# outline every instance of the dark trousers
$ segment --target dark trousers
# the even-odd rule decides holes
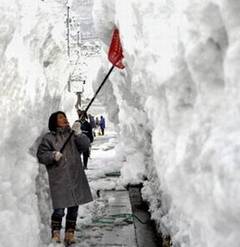
[[[90,149],[86,150],[88,151],[82,153],[83,157],[83,166],[86,170],[87,167],[88,161],[88,159],[90,155]]]
[[[101,128],[101,132],[103,136],[104,134],[104,128]]]
[[[76,225],[76,222],[78,214],[78,206],[75,206],[67,208],[66,223],[65,231],[66,231],[71,228],[71,229],[75,229]],[[59,209],[54,209],[51,219],[52,221],[51,228],[52,226],[52,231],[56,230],[60,230],[61,229],[62,219],[64,217],[65,213],[65,209],[63,208],[57,208]]]

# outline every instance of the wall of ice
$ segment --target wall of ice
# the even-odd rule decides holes
[[[143,195],[150,203],[153,218],[157,221],[160,230],[166,235],[171,235],[174,246],[203,247],[239,246],[240,210],[238,206],[240,201],[240,126],[239,94],[240,50],[240,2],[235,0],[190,0],[180,1],[150,0],[146,1],[132,0],[95,0],[94,10],[96,29],[104,44],[106,53],[110,42],[113,25],[119,28],[124,52],[126,69],[122,71],[116,70],[111,76],[111,81],[100,97],[109,112],[109,118],[119,126],[120,137],[122,141],[119,147],[119,155],[125,164],[122,171],[124,183],[135,183],[144,182]],[[99,82],[107,71],[109,65],[105,54],[102,69],[99,75]]]
[[[1,117],[0,126],[1,131],[0,148],[0,233],[0,247],[10,246],[14,247],[25,246],[44,246],[40,239],[43,221],[49,218],[43,219],[40,210],[49,210],[47,205],[42,205],[36,194],[41,198],[48,195],[45,187],[48,180],[44,181],[44,176],[39,180],[35,180],[39,172],[39,166],[35,159],[29,153],[29,148],[42,130],[43,126],[47,127],[47,122],[49,114],[63,105],[61,97],[69,74],[65,54],[64,18],[65,8],[63,1],[50,1],[46,2],[35,0],[2,0],[0,6],[1,17],[0,30],[0,52],[1,56],[0,67],[0,83],[1,87],[0,94],[0,113]]]

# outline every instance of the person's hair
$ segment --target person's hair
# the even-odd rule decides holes
[[[57,127],[58,127],[57,124],[57,118],[58,114],[63,114],[66,118],[66,114],[65,113],[61,111],[57,111],[57,112],[52,113],[50,117],[49,118],[48,127],[50,131],[56,131]]]

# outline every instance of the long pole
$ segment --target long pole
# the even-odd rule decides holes
[[[65,142],[61,148],[60,150],[61,154],[65,148],[66,144],[68,143],[74,132],[75,131],[71,131],[70,134]]]
[[[100,85],[94,96],[90,102],[87,107],[84,111],[87,113],[87,111],[90,107],[97,95],[103,86],[106,81],[113,70],[114,69],[114,65],[112,65],[112,66],[107,74]],[[60,152],[64,152],[63,151],[66,145],[69,141],[74,132],[72,130],[69,136],[65,142],[60,150]]]
[[[93,102],[101,89],[104,84],[113,70],[114,69],[114,65],[112,65],[112,66],[107,74],[100,85],[94,96],[91,100],[88,105],[84,111],[87,112]]]

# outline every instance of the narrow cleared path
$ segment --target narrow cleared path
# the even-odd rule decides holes
[[[76,236],[77,238],[77,242],[73,247],[90,247],[95,246],[116,247],[120,246],[125,247],[136,247],[145,246],[152,247],[161,246],[156,239],[152,228],[138,221],[133,215],[134,212],[145,221],[150,222],[149,214],[140,208],[138,210],[139,197],[140,193],[132,193],[129,197],[129,191],[135,191],[132,189],[128,190],[119,183],[120,168],[122,164],[115,161],[115,152],[114,148],[117,143],[115,132],[109,132],[104,136],[97,136],[93,144],[91,154],[91,158],[89,161],[88,169],[86,172],[94,198],[94,201],[86,205],[80,207]]]

